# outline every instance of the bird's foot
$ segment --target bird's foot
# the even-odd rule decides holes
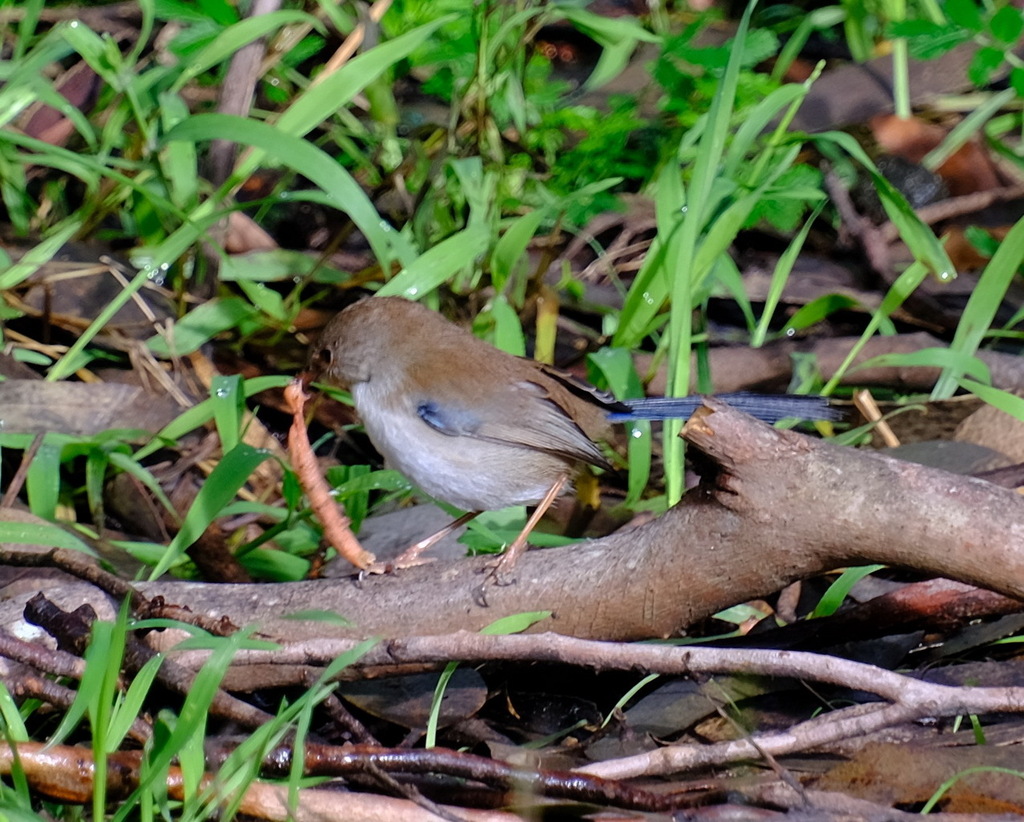
[[[435,562],[437,558],[429,557],[420,557],[416,556],[405,558],[403,554],[393,560],[387,561],[375,561],[360,571],[358,580],[362,581],[366,576],[392,574],[398,571]]]
[[[518,556],[506,551],[495,561],[491,562],[483,567],[486,574],[484,584],[492,584],[502,588],[516,583],[514,572]]]
[[[481,607],[489,607],[487,600],[487,590],[490,586],[503,587],[515,584],[517,580],[514,574],[514,569],[518,559],[518,555],[521,551],[512,551],[511,547],[497,559],[486,564],[481,571],[486,574],[482,583],[475,589],[473,597],[476,604]]]

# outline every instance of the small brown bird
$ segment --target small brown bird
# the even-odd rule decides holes
[[[688,417],[701,402],[701,397],[657,398],[620,402],[591,386],[549,366],[502,352],[422,305],[397,297],[368,298],[346,308],[329,322],[310,355],[310,372],[323,381],[349,390],[369,438],[388,463],[428,495],[469,512],[458,525],[480,512],[515,505],[538,505],[522,534],[507,549],[498,570],[509,571],[524,548],[530,531],[556,497],[565,491],[580,463],[611,468],[595,441],[603,439],[615,421]],[[768,422],[788,417],[828,419],[834,416],[824,398],[738,394],[722,396],[731,404]],[[453,527],[413,546],[395,561],[398,568],[411,563]]]

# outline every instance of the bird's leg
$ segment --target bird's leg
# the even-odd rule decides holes
[[[420,555],[428,550],[454,531],[479,515],[481,511],[473,511],[464,514],[437,532],[417,542],[409,547],[390,564],[395,569],[409,568],[422,563],[419,559]]]
[[[553,484],[544,497],[538,504],[521,532],[516,538],[506,549],[498,561],[491,566],[487,581],[492,580],[498,585],[510,585],[515,579],[507,577],[516,564],[520,555],[528,548],[528,537],[546,512],[557,498],[563,491],[569,479],[568,475],[563,475]]]

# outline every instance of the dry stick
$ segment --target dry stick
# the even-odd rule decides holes
[[[240,116],[246,116],[251,108],[265,50],[265,42],[261,39],[247,43],[236,51],[232,57],[222,86],[217,108],[218,113]],[[208,159],[211,180],[216,187],[220,185],[229,177],[237,145],[230,140],[215,140],[210,145]],[[255,0],[246,19],[252,20],[278,10],[281,0]]]
[[[855,797],[835,791],[816,790],[804,788],[798,792],[791,787],[780,782],[768,783],[748,783],[742,786],[734,786],[731,792],[745,797],[748,803],[765,805],[802,812],[801,818],[810,818],[823,822],[857,819],[896,822],[903,820],[918,822],[922,819],[920,814],[902,811],[894,808],[890,805]],[[954,819],[958,822],[980,822],[980,817],[963,814],[950,815],[941,813],[930,816],[937,822]]]
[[[326,78],[339,69],[352,57],[364,41],[367,31],[367,25],[365,21],[360,21],[326,64],[324,70],[311,82],[311,88],[316,86]],[[366,14],[368,18],[374,25],[378,24],[391,5],[392,0],[377,0]]]
[[[608,779],[619,779],[675,773],[757,759],[763,754],[779,756],[806,751],[845,740],[854,739],[890,727],[926,717],[954,716],[962,712],[958,708],[931,710],[925,705],[892,704],[881,707],[860,705],[825,714],[782,731],[752,736],[748,738],[708,745],[698,744],[682,744],[672,745],[644,754],[597,763],[585,767],[580,771]],[[974,713],[969,708],[964,713]]]
[[[809,652],[660,645],[639,645],[578,639],[549,633],[491,636],[462,631],[447,635],[414,637],[384,641],[365,653],[355,665],[360,668],[390,664],[508,661],[527,661],[571,664],[602,670],[628,670],[669,675],[716,675],[728,673],[807,679],[870,692],[890,701],[942,705],[964,699],[980,710],[1024,710],[1024,687],[998,688],[977,687],[963,688],[924,682],[872,665]],[[286,643],[274,651],[240,650],[235,661],[246,664],[323,665],[357,645],[357,640],[325,639]],[[175,657],[180,663],[192,667],[203,664],[210,651],[193,651]]]
[[[48,600],[40,591],[26,604],[26,618],[43,627],[60,642],[66,644],[70,641],[80,643],[82,652],[90,634],[91,626],[96,617],[90,606],[82,606],[69,614]],[[211,714],[227,718],[246,728],[257,728],[273,720],[273,715],[261,710],[218,687],[211,701],[209,710]],[[159,680],[166,688],[185,696],[194,688],[197,673],[170,659],[164,659],[158,674]],[[125,653],[123,664],[125,670],[134,674],[141,670],[157,653],[129,633],[126,638]]]
[[[0,656],[20,663],[19,669],[5,673],[5,684],[11,694],[20,700],[33,697],[65,710],[70,707],[76,695],[75,691],[39,675],[26,672],[31,668],[43,673],[71,679],[80,680],[84,672],[84,659],[66,651],[48,648],[41,643],[29,643],[0,630]],[[152,737],[152,728],[138,717],[132,724],[129,732],[136,741],[143,743]]]
[[[149,600],[131,584],[120,577],[103,569],[95,558],[79,550],[36,546],[19,548],[17,543],[0,543],[0,565],[30,568],[56,568],[97,588],[118,602],[128,600],[133,614],[139,618],[167,618],[190,624],[219,636],[229,635],[239,629],[225,616],[211,617],[191,611],[185,606],[168,604],[163,596],[158,594]],[[16,509],[5,509],[1,518],[13,522],[42,522],[30,514]],[[88,541],[82,534],[78,538]]]
[[[37,433],[24,453],[18,468],[11,480],[8,488],[0,501],[0,508],[8,508],[12,506],[24,483],[29,468],[43,442],[44,433]]]
[[[308,398],[300,378],[296,378],[284,389],[284,399],[293,416],[288,438],[289,454],[300,483],[309,499],[310,506],[320,520],[324,530],[324,536],[343,558],[362,571],[368,568],[375,562],[375,556],[363,548],[349,527],[350,520],[339,513],[338,507],[322,475],[308,440],[304,416],[304,406]]]
[[[582,775],[576,771],[532,768],[464,752],[441,748],[419,749],[382,747],[378,745],[331,745],[307,742],[302,772],[306,777],[341,777],[369,773],[374,776],[389,775],[387,783],[391,789],[405,790],[407,786],[394,782],[392,775],[417,776],[442,775],[462,781],[475,782],[493,791],[524,793],[551,798],[643,811],[662,811],[693,804],[692,795],[681,791],[668,792]],[[292,765],[294,749],[283,745],[264,753],[262,773],[269,777],[286,777]],[[207,747],[208,762],[215,767],[237,749],[237,741]]]
[[[860,705],[811,719],[785,731],[711,745],[679,745],[636,756],[594,764],[581,769],[588,774],[613,779],[668,773],[760,757],[759,749],[776,756],[804,750],[858,736],[922,717],[945,717],[963,714],[1024,711],[1024,687],[958,687],[925,682],[863,663],[805,652],[638,645],[580,640],[553,634],[492,636],[461,632],[447,636],[410,638],[382,643],[360,658],[359,665],[463,661],[472,662],[525,660],[578,665],[599,670],[627,670],[677,676],[737,674],[792,678],[823,682],[875,694],[893,704]],[[246,663],[324,664],[355,644],[347,640],[324,640],[292,644],[274,652],[242,651]],[[191,667],[202,662],[202,656],[186,660]]]
[[[23,670],[13,672],[7,671],[4,676],[4,684],[19,704],[27,699],[32,698],[65,711],[69,709],[74,702],[78,692],[44,677]],[[141,717],[135,717],[129,728],[128,735],[142,746],[152,739],[153,731],[152,726]]]
[[[418,806],[445,822],[462,822],[461,817],[457,814],[446,810],[422,794],[416,786],[409,784],[404,784],[382,769],[372,759],[362,763],[361,770],[385,789],[414,803]]]
[[[104,570],[93,557],[75,549],[50,548],[19,550],[8,543],[0,543],[0,564],[20,567],[57,568],[94,586],[119,601],[128,599],[133,612],[138,613],[147,606],[148,600],[129,583],[117,576]]]
[[[39,642],[26,642],[4,631],[0,631],[0,656],[32,667],[42,672],[65,678],[80,679],[84,672],[84,661],[78,656],[66,651],[49,648]]]
[[[437,822],[437,816],[402,799],[329,790],[305,789],[299,792],[298,807],[291,808],[288,786],[253,781],[239,798],[238,813],[258,819],[287,821],[294,820],[343,819],[347,822],[377,822],[383,819],[393,822]],[[92,800],[95,766],[91,751],[84,748],[60,745],[47,747],[40,743],[22,742],[12,748],[8,743],[0,743],[0,774],[9,775],[16,766],[23,772],[32,789],[45,796],[65,802],[83,804]],[[112,800],[128,796],[139,783],[141,752],[118,752],[108,755],[108,795]],[[516,822],[520,818],[508,813],[451,808],[466,822]],[[180,768],[168,768],[166,783],[168,797],[177,800],[185,798],[186,787]],[[205,774],[200,781],[199,790],[203,791],[215,784],[213,776]]]

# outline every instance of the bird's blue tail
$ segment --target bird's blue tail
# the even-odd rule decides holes
[[[827,398],[815,396],[785,395],[770,395],[747,392],[714,395],[737,409],[768,423],[773,423],[783,419],[792,418],[808,420],[836,420],[842,417],[840,410],[830,406]],[[661,398],[657,397],[622,401],[630,410],[612,412],[608,414],[609,421],[648,420],[659,420],[689,417],[702,402],[704,397],[698,395],[681,398]]]

